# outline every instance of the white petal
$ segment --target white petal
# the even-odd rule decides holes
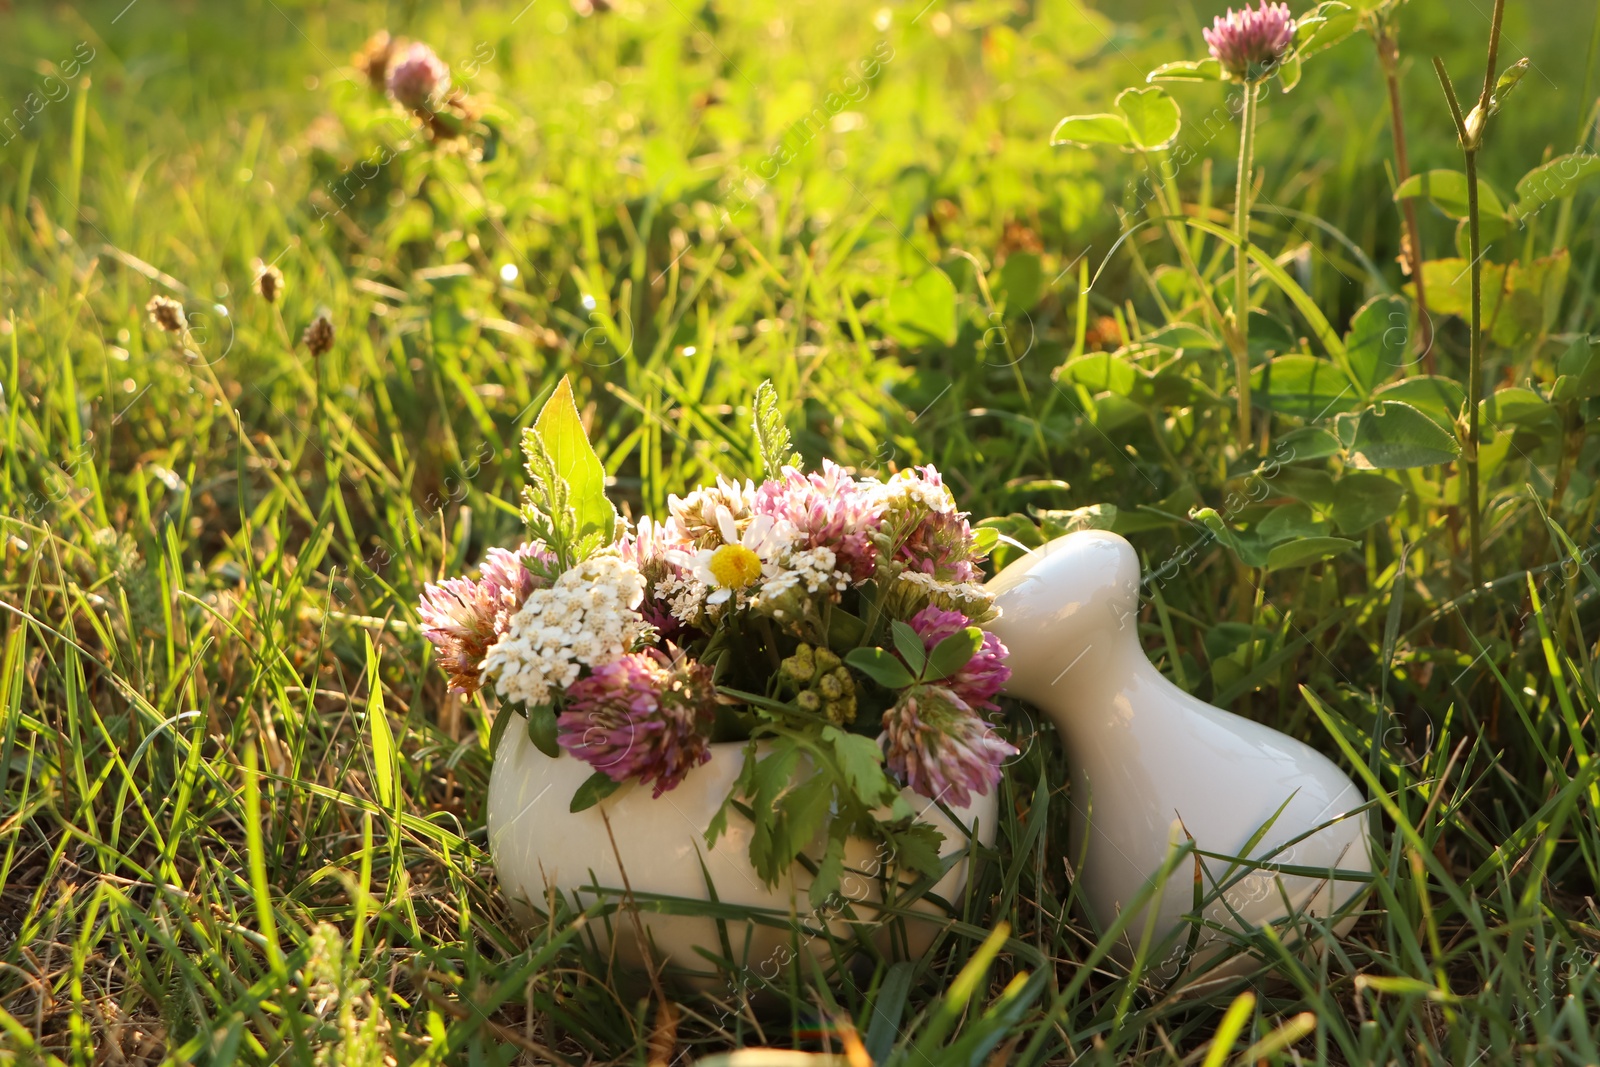
[[[739,543],[739,537],[733,517],[729,509],[725,505],[717,504],[715,515],[717,524],[724,543],[733,544]]]

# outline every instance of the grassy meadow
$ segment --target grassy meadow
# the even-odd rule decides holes
[[[1219,82],[1168,83],[1184,121],[1169,147],[1051,146],[1063,116],[1102,113],[1157,65],[1205,55],[1199,32],[1224,5],[1009,0],[484,2],[88,0],[0,5],[0,1063],[685,1064],[747,1045],[841,1052],[882,1064],[1592,1064],[1600,1062],[1600,432],[1600,157],[1595,156],[1600,10],[1567,0],[1506,5],[1497,67],[1532,60],[1482,139],[1477,204],[1447,175],[1413,198],[1429,315],[1418,313],[1378,27],[1391,36],[1411,172],[1462,171],[1463,151],[1430,57],[1440,56],[1467,111],[1483,85],[1492,0],[1386,5],[1259,100],[1245,324],[1235,315],[1239,125]],[[625,513],[662,515],[668,494],[758,469],[749,405],[770,378],[800,452],[878,473],[934,462],[966,508],[1024,546],[1085,526],[1124,533],[1146,564],[1139,628],[1149,656],[1185,690],[1304,739],[1339,761],[1370,797],[1378,870],[1354,928],[1317,956],[1289,951],[1290,930],[1256,934],[1257,974],[1197,991],[1107,957],[1108,935],[1083,919],[1067,857],[1067,758],[1018,706],[998,837],[932,953],[867,960],[827,987],[786,976],[756,999],[657,993],[595,946],[598,910],[520,922],[497,890],[483,825],[494,703],[451,696],[416,622],[421,587],[519,539],[520,435],[566,374]],[[469,137],[434,139],[372,87],[353,57],[378,29],[433,45],[478,113]],[[164,332],[145,310],[156,295],[182,303],[187,329]],[[282,271],[276,301],[256,290],[257,259]],[[314,356],[302,334],[321,315],[334,340]]]

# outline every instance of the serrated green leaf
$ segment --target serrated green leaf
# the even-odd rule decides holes
[[[944,868],[938,852],[944,835],[931,825],[924,823],[915,823],[907,828],[893,831],[888,835],[894,864],[902,871],[910,871],[930,877],[938,877]]]
[[[853,733],[830,726],[823,729],[823,737],[830,745],[848,786],[861,803],[871,808],[890,801],[897,790],[883,769],[883,752],[877,741],[870,737]]]
[[[1093,114],[1064,117],[1053,130],[1050,143],[1054,145],[1071,145],[1081,147],[1089,147],[1097,145],[1112,145],[1127,148],[1135,144],[1134,135],[1125,118],[1116,114]]]
[[[845,837],[830,833],[825,851],[817,866],[817,871],[808,890],[808,899],[814,911],[822,909],[837,892],[841,884],[844,864]]]
[[[926,648],[922,639],[911,626],[901,620],[894,620],[891,624],[891,637],[896,650],[904,661],[913,676],[920,677],[927,662]]]
[[[1267,555],[1266,570],[1271,571],[1303,566],[1328,559],[1358,546],[1360,542],[1340,537],[1322,536],[1287,542],[1273,547]]]
[[[575,792],[570,802],[569,811],[575,813],[580,812],[593,806],[616,791],[622,783],[614,781],[602,772],[595,772],[586,779]]]
[[[1165,90],[1156,85],[1141,89],[1131,88],[1123,90],[1115,99],[1115,106],[1123,115],[1134,144],[1143,150],[1160,150],[1169,147],[1176,138],[1181,126],[1181,113],[1177,103]]]
[[[1459,445],[1455,438],[1418,409],[1403,402],[1379,402],[1360,414],[1350,450],[1350,460],[1357,469],[1407,469],[1451,462],[1459,455]]]
[[[843,657],[847,664],[871,678],[881,686],[890,689],[901,689],[914,684],[915,679],[899,658],[881,648],[869,647],[852,649]]]

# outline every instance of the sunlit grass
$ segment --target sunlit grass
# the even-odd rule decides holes
[[[568,373],[620,503],[636,517],[713,474],[754,472],[748,405],[760,380],[775,382],[800,451],[878,471],[935,461],[978,517],[1010,515],[1019,538],[1114,522],[1146,560],[1145,649],[1185,689],[1307,739],[1342,763],[1373,800],[1378,872],[1353,932],[1316,955],[1292,950],[1316,928],[1262,930],[1248,945],[1275,973],[1189,992],[1116,963],[1078,905],[1066,840],[1069,766],[1046,729],[1004,784],[1000,830],[933,953],[842,970],[831,989],[788,974],[761,998],[678,998],[668,1060],[752,1044],[844,1049],[852,1032],[878,1061],[973,1063],[1593,1063],[1600,1004],[1600,796],[1594,398],[1563,408],[1559,425],[1505,432],[1484,493],[1484,590],[1471,590],[1458,478],[1447,464],[1396,473],[1407,502],[1351,537],[1360,547],[1306,570],[1247,567],[1188,515],[1209,504],[1237,528],[1261,517],[1225,504],[1265,463],[1233,452],[1234,427],[1196,395],[1225,392],[1232,367],[1203,355],[1184,367],[1192,400],[1132,413],[1096,386],[1053,374],[1068,357],[1146,340],[1186,303],[1169,237],[1150,226],[1099,269],[1140,194],[1132,158],[1047,147],[1062,114],[1099,111],[1155,63],[1196,54],[1198,16],[1125,23],[1075,4],[633,6],[588,19],[561,5],[241,4],[236,11],[140,0],[9,13],[4,88],[28,113],[0,163],[0,712],[0,1055],[24,1062],[645,1062],[666,1010],[593,936],[622,913],[557,905],[537,924],[509,911],[492,877],[483,826],[492,708],[448,695],[414,622],[420,586],[518,538],[519,432]],[[1270,111],[1256,153],[1265,176],[1253,236],[1341,332],[1368,297],[1401,290],[1382,86],[1369,42],[1352,38]],[[429,144],[350,67],[349,54],[381,26],[433,42],[496,130],[478,152]],[[1526,235],[1539,256],[1560,236],[1571,265],[1538,336],[1490,350],[1493,385],[1549,384],[1567,343],[1595,328],[1592,188]],[[1483,167],[1500,187],[1578,142],[1585,69],[1550,65],[1531,78]],[[1459,78],[1478,70],[1484,26],[1420,0],[1401,19],[1407,53],[1442,51]],[[1441,98],[1426,68],[1407,73],[1414,170],[1458,165]],[[1203,142],[1178,183],[1194,216],[1227,223],[1233,130]],[[1519,45],[1588,34],[1594,12],[1512,10]],[[1468,348],[1459,320],[1439,320],[1439,373],[1462,377]],[[1205,277],[1231,288],[1227,246],[1197,229],[1189,235]],[[1257,282],[1287,347],[1312,333],[1278,289]],[[160,332],[143,310],[154,294],[184,303],[188,333]],[[1452,256],[1455,223],[1425,209],[1428,258]],[[336,330],[332,351],[313,360],[299,338],[323,310]],[[252,289],[257,258],[282,269],[286,291],[271,305]],[[59,100],[40,80],[92,51]],[[1217,101],[1188,87],[1174,93],[1193,117]]]

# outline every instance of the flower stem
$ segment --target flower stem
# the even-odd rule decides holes
[[[1234,306],[1235,323],[1234,352],[1237,383],[1238,411],[1238,437],[1241,455],[1251,446],[1251,417],[1248,306],[1248,262],[1251,180],[1258,93],[1258,84],[1248,80],[1244,84],[1244,100],[1241,121],[1240,147],[1235,207],[1235,232],[1237,236]]]
[[[1407,269],[1415,286],[1419,328],[1419,336],[1415,348],[1420,357],[1424,374],[1434,374],[1435,362],[1432,352],[1433,336],[1432,321],[1428,309],[1422,268],[1423,252],[1414,198],[1406,198],[1401,204],[1407,239],[1406,259]],[[1385,77],[1391,112],[1391,130],[1395,156],[1397,182],[1402,184],[1410,177],[1410,172],[1397,69],[1398,49],[1393,30],[1389,25],[1380,23],[1373,35]]]

